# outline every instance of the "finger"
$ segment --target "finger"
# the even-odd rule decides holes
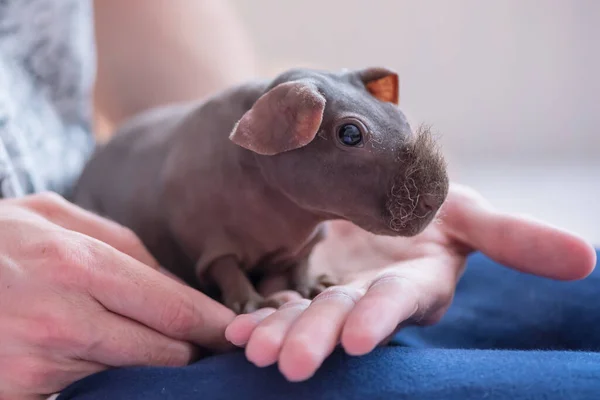
[[[159,268],[158,262],[151,255],[136,235],[129,229],[115,222],[97,215],[73,204],[56,194],[45,193],[26,197],[22,200],[28,207],[55,224],[69,230],[75,231],[94,238],[108,244],[118,250],[155,269]]]
[[[451,185],[450,193],[442,211],[443,225],[450,234],[473,249],[479,250],[499,263],[524,272],[556,279],[567,280],[582,279],[591,273],[596,263],[596,252],[590,244],[576,235],[530,218],[497,212],[481,196],[469,189],[458,185]]]
[[[342,345],[348,354],[357,356],[367,354],[394,332],[400,323],[409,319],[415,315],[419,308],[418,296],[420,295],[411,281],[398,275],[389,274],[379,278],[372,283],[367,292],[358,302],[349,315],[344,326],[341,338]]]
[[[91,262],[90,277],[86,279],[88,292],[108,310],[141,323],[171,338],[190,342],[216,350],[230,349],[231,345],[225,338],[224,332],[226,327],[236,317],[232,311],[199,291],[173,280],[125,255],[101,242],[96,242],[94,252],[96,256]]]
[[[266,298],[267,301],[271,301],[274,304],[281,305],[289,302],[303,299],[303,297],[297,292],[290,290],[284,290],[272,294]]]
[[[307,379],[314,374],[325,358],[333,351],[339,340],[343,325],[347,316],[363,293],[359,290],[348,287],[337,286],[329,288],[316,297],[306,311],[298,318],[289,331],[280,352],[279,363],[279,370],[289,381],[299,381]]]
[[[239,315],[228,325],[225,331],[225,336],[228,341],[239,347],[245,346],[249,339],[253,331],[263,320],[276,311],[274,308],[263,308],[252,313]]]
[[[257,326],[253,330],[247,343],[245,352],[248,360],[259,367],[265,367],[275,363],[277,360],[283,343],[286,336],[292,325],[303,312],[309,307],[310,301],[305,299],[285,304],[277,311],[267,317]]]
[[[169,338],[145,326],[123,317],[108,312],[98,318],[95,345],[85,349],[83,353],[78,355],[79,358],[113,367],[134,366],[182,366],[186,365],[195,358],[196,350],[190,343]]]

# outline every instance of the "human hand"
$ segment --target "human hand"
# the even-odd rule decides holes
[[[408,325],[428,325],[439,321],[451,303],[457,283],[464,269],[466,258],[471,252],[478,250],[500,263],[523,272],[561,280],[583,279],[593,270],[596,260],[594,249],[580,238],[542,223],[525,218],[496,211],[478,194],[463,186],[451,185],[449,195],[439,215],[439,221],[433,223],[420,235],[410,238],[395,238],[372,235],[346,222],[332,222],[327,237],[315,250],[312,261],[316,273],[326,272],[341,280],[342,285],[329,288],[311,301],[301,299],[289,302],[278,310],[264,309],[251,314],[238,316],[226,329],[226,338],[236,345],[244,347],[247,358],[256,365],[262,367],[277,363],[281,372],[290,381],[308,380],[339,343],[349,355],[364,355],[394,335],[400,327]]]
[[[177,366],[186,364],[197,356],[196,346],[217,350],[228,348],[229,344],[224,339],[224,329],[234,316],[231,311],[197,291],[157,271],[158,265],[135,236],[129,230],[77,207],[56,195],[42,194],[0,201],[0,399],[34,399],[59,391],[71,383],[90,374],[112,367],[143,365]]]

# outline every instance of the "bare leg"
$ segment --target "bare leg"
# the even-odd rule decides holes
[[[255,288],[246,275],[239,266],[233,257],[224,257],[217,260],[211,264],[207,271],[207,278],[218,287],[221,293],[221,300],[224,305],[238,314],[249,313],[265,307],[279,307],[282,303],[275,298],[265,298],[258,293]]]

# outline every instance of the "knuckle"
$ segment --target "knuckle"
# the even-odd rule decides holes
[[[165,348],[158,358],[161,360],[159,364],[169,367],[178,367],[187,365],[191,361],[193,352],[191,346],[187,346],[174,350],[170,347]]]
[[[392,283],[399,284],[403,285],[409,279],[393,271],[385,271],[378,275],[372,282],[370,286],[375,287],[382,284]]]
[[[73,249],[71,247],[68,240],[65,240],[64,235],[53,235],[54,236],[45,239],[35,244],[34,245],[33,253],[39,257],[52,263],[62,267],[71,265],[74,259]]]
[[[189,343],[157,340],[155,335],[145,331],[135,331],[131,333],[130,339],[124,346],[121,351],[127,355],[130,363],[147,366],[181,366],[186,365],[191,359],[192,351],[192,347]],[[97,347],[92,350],[97,351]]]
[[[118,250],[135,257],[144,254],[150,256],[146,249],[146,248],[142,241],[139,237],[133,230],[128,227],[122,226],[117,224],[116,235],[116,242],[119,246]]]
[[[186,338],[198,323],[194,305],[190,299],[182,296],[167,303],[161,315],[160,322],[160,329],[166,333],[177,338]]]
[[[281,310],[300,308],[304,309],[309,307],[311,301],[308,299],[302,298],[304,299],[298,299],[289,301],[280,306],[279,308],[280,312]]]
[[[423,296],[426,292],[411,278],[392,270],[393,271],[385,271],[372,281],[369,287],[369,292],[374,292],[379,294],[381,301],[388,303],[388,306],[395,307],[401,304],[405,306],[408,305],[414,310],[414,314],[419,314],[423,309],[421,302]]]
[[[334,286],[326,289],[315,297],[312,302],[317,302],[334,299],[338,299],[347,300],[356,303],[363,296],[364,292],[356,288],[349,287],[343,286]]]
[[[40,261],[40,272],[42,276],[54,282],[65,282],[71,284],[82,279],[82,274],[86,268],[83,267],[93,265],[94,255],[93,246],[78,238],[74,237],[68,232],[61,232],[34,244],[30,251],[34,258]]]
[[[66,207],[69,203],[65,199],[55,192],[47,191],[32,196],[28,199],[27,199],[29,206],[39,213],[50,219],[53,217],[63,213]]]
[[[386,271],[377,277],[370,286],[370,290],[376,290],[380,287],[388,286],[386,290],[390,290],[388,284],[393,286],[393,291],[399,293],[404,293],[401,299],[404,303],[410,299],[414,302],[415,312],[412,319],[419,325],[429,325],[437,323],[441,318],[450,304],[454,295],[455,287],[451,282],[446,282],[433,277],[429,279],[419,279],[404,275],[395,271]]]
[[[398,291],[408,292],[414,297],[416,298],[418,294],[418,289],[416,283],[411,279],[395,271],[386,271],[381,273],[377,278],[373,280],[369,288],[370,289],[376,288],[387,285],[392,285],[398,288]]]
[[[139,249],[143,247],[142,242],[137,235],[133,230],[124,226],[118,225],[117,232],[117,241],[125,248],[129,250],[135,250]]]
[[[44,191],[37,194],[34,197],[38,199],[42,202],[43,202],[56,205],[61,205],[65,202],[64,198],[55,192],[51,191]]]
[[[116,229],[114,230],[115,234],[115,241],[116,245],[114,247],[118,250],[138,260],[139,261],[152,267],[158,267],[158,263],[150,253],[141,239],[131,228],[115,223]]]

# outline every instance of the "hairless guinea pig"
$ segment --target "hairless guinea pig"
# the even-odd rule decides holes
[[[256,288],[261,280],[275,275],[287,278],[288,286],[309,299],[334,282],[327,276],[309,277],[307,265],[311,250],[322,237],[324,221],[336,219],[347,220],[374,234],[404,236],[417,235],[430,223],[447,196],[448,184],[445,163],[427,129],[412,130],[398,106],[398,75],[390,69],[374,67],[336,73],[304,69],[288,70],[271,81],[244,84],[222,92],[202,102],[171,105],[145,112],[124,124],[112,139],[91,157],[78,182],[72,200],[81,206],[131,228],[164,267],[191,285],[215,296],[235,312],[249,312],[264,306],[277,306],[282,300],[261,297]]]

